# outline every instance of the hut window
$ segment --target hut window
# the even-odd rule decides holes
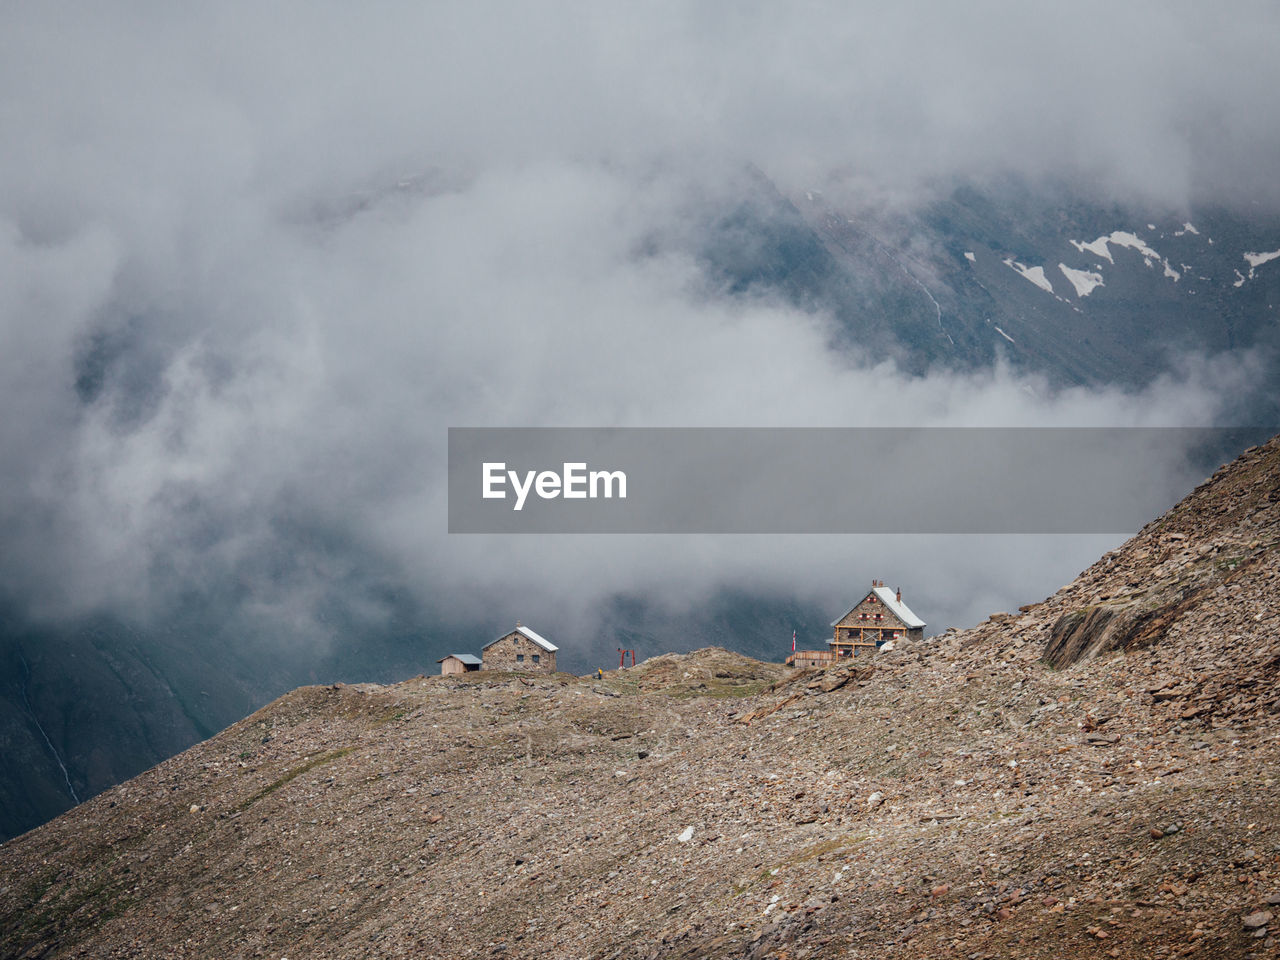
[[[532,657],[532,663],[536,664],[540,663],[540,655],[534,654]]]
[[[525,658],[523,654],[517,654],[516,658],[517,662],[523,662]]]

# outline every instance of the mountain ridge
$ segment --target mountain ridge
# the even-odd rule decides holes
[[[594,957],[1041,956],[1260,956],[1276,947],[1269,926],[1280,896],[1280,837],[1275,770],[1280,754],[1280,599],[1280,437],[1250,450],[1045,601],[825,672],[791,671],[720,649],[665,655],[598,677],[474,674],[373,685],[302,687],[182,754],[0,848],[0,950],[11,956],[508,956]],[[1077,636],[1090,611],[1112,609],[1110,620]]]

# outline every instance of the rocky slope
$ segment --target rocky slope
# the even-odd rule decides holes
[[[49,824],[0,846],[0,955],[20,957],[1049,957],[1277,956],[1273,925],[1280,920],[1280,722],[1280,439],[1247,453],[1045,602],[826,673],[793,673],[717,649],[660,657],[601,678],[470,675],[393,684],[304,688]]]
[[[29,624],[0,601],[0,757],[0,842],[43,824],[74,805],[178,753],[296,686],[341,681],[387,682],[410,675],[454,650],[474,650],[491,638],[492,620],[443,628],[431,612],[406,603],[381,627],[359,620],[345,629],[340,613],[333,613],[335,635],[351,638],[342,643],[273,644],[251,630],[236,634],[243,620],[220,618],[209,610],[175,611],[164,631],[141,629],[111,617],[93,617],[66,627]],[[602,620],[626,625],[613,633],[566,641],[564,667],[583,672],[618,661],[617,647],[635,649],[638,655],[710,644],[731,644],[741,652],[760,654],[781,648],[778,641],[798,626],[802,635],[820,635],[828,619],[820,608],[783,596],[724,589],[708,599],[693,618],[662,611],[660,604],[615,597]]]

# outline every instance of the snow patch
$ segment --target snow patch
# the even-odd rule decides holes
[[[1011,343],[1015,343],[1016,341],[1006,333],[998,326],[993,325],[994,329],[1003,337]]]
[[[1071,268],[1059,262],[1059,269],[1075,289],[1077,297],[1086,297],[1097,287],[1105,285],[1101,274]]]
[[[1162,259],[1158,253],[1150,247],[1137,235],[1123,231],[1114,231],[1107,239],[1118,246],[1131,248],[1137,250],[1145,259],[1158,260]]]
[[[1280,258],[1280,250],[1267,253],[1244,253],[1243,256],[1250,265],[1251,269],[1255,268],[1275,259]]]
[[[1113,264],[1115,264],[1107,245],[1109,237],[1101,237],[1094,241],[1088,243],[1079,241],[1071,240],[1071,244],[1076,247],[1077,251],[1083,252],[1087,251]]]
[[[1247,252],[1242,255],[1249,265],[1249,270],[1247,276],[1242,275],[1238,269],[1234,271],[1238,278],[1232,285],[1236,287],[1242,287],[1245,281],[1255,279],[1255,269],[1271,261],[1280,258],[1280,250],[1267,253],[1261,253]]]
[[[1080,252],[1088,251],[1115,264],[1108,244],[1134,249],[1148,261],[1162,261],[1162,257],[1135,234],[1125,231],[1116,231],[1087,243],[1073,240],[1069,241]]]
[[[1146,266],[1151,268],[1157,263],[1161,264],[1164,276],[1176,282],[1180,280],[1181,274],[1171,266],[1169,262],[1137,235],[1126,231],[1113,231],[1112,233],[1087,242],[1073,240],[1069,241],[1079,252],[1087,251],[1114,264],[1114,260],[1109,245],[1133,249],[1141,255]],[[1064,273],[1067,268],[1063,267]]]
[[[1199,235],[1199,232],[1191,222],[1185,222],[1182,229],[1174,232],[1174,236],[1182,236],[1186,234]]]
[[[976,262],[976,258],[975,254],[971,251],[965,251],[964,256],[971,262]]]
[[[1025,278],[1050,294],[1054,293],[1051,283],[1047,278],[1042,266],[1028,267],[1008,257],[1003,263],[1013,269]]]

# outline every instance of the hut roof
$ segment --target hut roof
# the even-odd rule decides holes
[[[513,632],[521,634],[548,652],[557,652],[559,648],[545,639],[537,633],[525,626],[519,624]],[[487,644],[481,649],[486,649],[510,634],[504,634]]]
[[[922,628],[927,624],[914,614],[907,605],[898,599],[894,591],[886,587],[876,586],[871,591],[903,624],[910,628]],[[843,614],[830,624],[833,628],[865,599],[865,597],[852,606]]]
[[[452,654],[438,660],[437,663],[441,663],[447,659],[454,658],[467,665],[473,665],[478,666],[482,665],[481,659],[471,654]]]

